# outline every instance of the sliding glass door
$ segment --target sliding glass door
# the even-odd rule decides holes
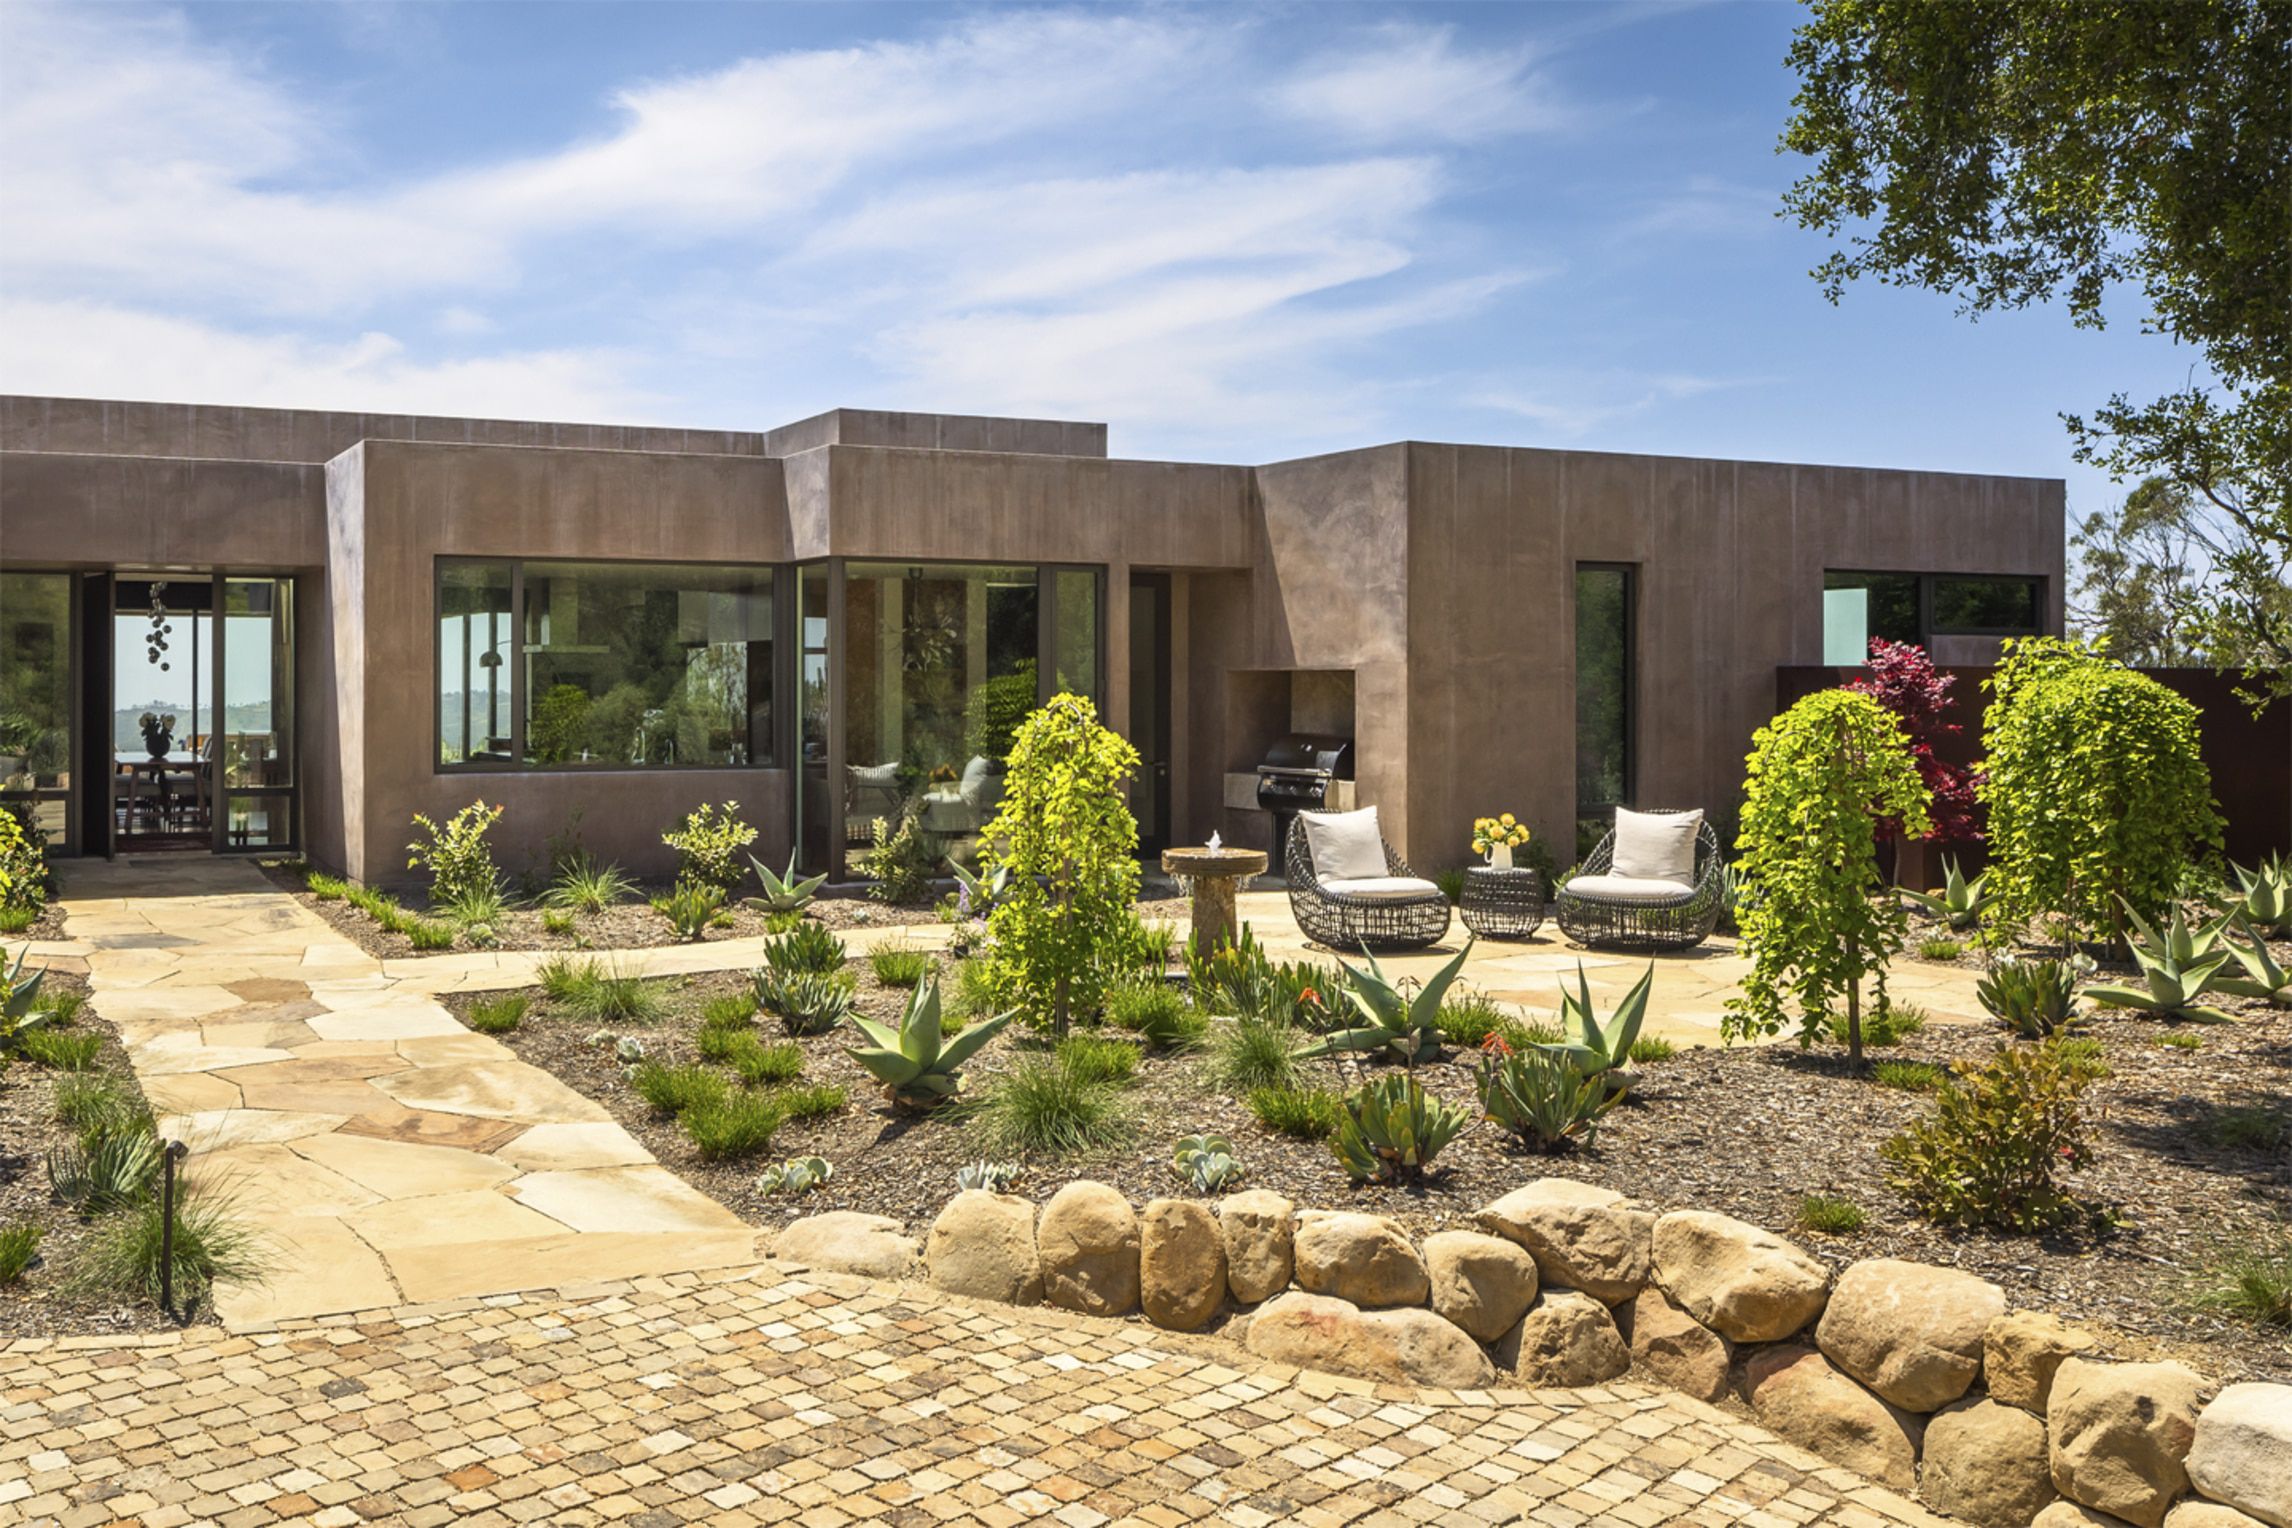
[[[214,716],[215,747],[210,752],[207,769],[220,774],[220,810],[214,814],[214,847],[220,851],[284,848],[296,842],[297,777],[294,741],[294,695],[293,582],[288,578],[222,576],[219,580],[221,618],[215,622],[217,693]]]

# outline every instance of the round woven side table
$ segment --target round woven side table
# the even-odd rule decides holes
[[[1476,865],[1466,870],[1460,909],[1463,922],[1476,936],[1498,940],[1526,940],[1540,927],[1545,915],[1545,890],[1537,871],[1522,868],[1504,869]]]

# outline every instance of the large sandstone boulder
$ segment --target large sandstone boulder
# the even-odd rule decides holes
[[[1079,1180],[1061,1187],[1044,1208],[1035,1234],[1046,1301],[1056,1306],[1089,1315],[1120,1316],[1137,1309],[1139,1297],[1140,1230],[1137,1215],[1120,1191],[1103,1183]]]
[[[1918,1489],[1927,1504],[1986,1528],[2022,1528],[2057,1495],[2050,1478],[2045,1424],[2025,1411],[1989,1400],[1968,1400],[1948,1407],[1929,1419],[1924,1436]]]
[[[1893,1259],[1869,1259],[1851,1265],[1837,1278],[1816,1330],[1817,1346],[1832,1363],[1891,1403],[1911,1411],[1932,1412],[1966,1394],[1980,1372],[1985,1332],[2006,1307],[2003,1288],[1971,1274]]]
[[[2200,1415],[2185,1466],[2190,1480],[2202,1494],[2279,1528],[2292,1528],[2292,1384],[2240,1383],[2225,1387]]]
[[[1781,1437],[1885,1485],[1904,1491],[1913,1489],[1923,1418],[1890,1406],[1835,1369],[1817,1350],[1795,1344],[1762,1349],[1745,1360],[1739,1385],[1757,1421]]]
[[[2183,1497],[2169,1510],[2163,1528],[2268,1528],[2262,1521],[2228,1506],[2194,1497]]]
[[[1653,1231],[1653,1270],[1656,1281],[1672,1299],[1702,1324],[1739,1343],[1773,1343],[1792,1336],[1823,1310],[1829,1278],[1823,1265],[1800,1248],[1763,1229],[1728,1216],[1700,1211],[1677,1211],[1658,1218]]]
[[[1500,1365],[1515,1372],[1525,1385],[1572,1388],[1600,1384],[1629,1370],[1632,1356],[1607,1306],[1578,1290],[1546,1289],[1519,1323],[1498,1341],[1493,1354]]]
[[[1035,1240],[1035,1207],[1023,1198],[973,1189],[960,1192],[941,1210],[927,1237],[925,1257],[930,1282],[936,1287],[957,1294],[1019,1304],[1034,1304],[1042,1298],[1042,1278]]]
[[[1660,1383],[1704,1401],[1716,1401],[1729,1390],[1734,1349],[1726,1339],[1698,1323],[1660,1289],[1650,1285],[1619,1311],[1626,1316],[1632,1373],[1640,1378]]]
[[[773,1240],[771,1254],[775,1260],[799,1263],[814,1268],[879,1278],[901,1278],[913,1268],[919,1247],[915,1239],[904,1234],[903,1223],[889,1217],[846,1211],[833,1211],[798,1219],[787,1226]]]
[[[1984,1380],[1991,1399],[2044,1415],[2057,1368],[2067,1358],[2088,1355],[2098,1347],[2097,1338],[2049,1313],[2013,1310],[1996,1318],[1984,1334],[1983,1349]]]
[[[1542,1282],[1582,1291],[1610,1305],[1632,1298],[1647,1282],[1650,1268],[1651,1235],[1656,1216],[1614,1191],[1569,1179],[1546,1177],[1515,1190],[1480,1210],[1475,1217],[1484,1228],[1523,1247],[1534,1259]]]
[[[1285,1197],[1267,1190],[1249,1190],[1224,1197],[1217,1209],[1231,1296],[1239,1304],[1256,1304],[1284,1291],[1293,1277],[1294,1204]]]
[[[1250,1318],[1244,1343],[1251,1352],[1267,1359],[1371,1380],[1470,1389],[1490,1384],[1496,1376],[1484,1352],[1461,1329],[1424,1309],[1362,1310],[1346,1300],[1292,1291],[1267,1302]]]
[[[1400,1227],[1385,1217],[1351,1212],[1306,1211],[1298,1217],[1294,1235],[1294,1271],[1297,1284],[1307,1292],[1332,1296],[1365,1308],[1424,1305],[1431,1283],[1423,1260]]]
[[[1206,1206],[1195,1200],[1159,1199],[1150,1202],[1142,1212],[1139,1270],[1141,1304],[1149,1321],[1171,1330],[1194,1331],[1207,1324],[1223,1302],[1227,1280],[1226,1256],[1217,1221]]]
[[[2064,1497],[2147,1528],[2160,1528],[2170,1502],[2190,1485],[2185,1462],[2194,1440],[2203,1382],[2193,1371],[2177,1363],[2105,1364],[2070,1357],[2059,1366],[2049,1399],[2047,1425],[2051,1443],[2050,1464],[2054,1484]]]
[[[1538,1293],[1537,1264],[1523,1248],[1500,1238],[1467,1231],[1442,1231],[1425,1238],[1423,1255],[1430,1280],[1432,1310],[1483,1342],[1495,1341],[1518,1322]]]

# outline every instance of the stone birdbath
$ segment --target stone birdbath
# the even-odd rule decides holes
[[[1233,946],[1237,933],[1236,894],[1240,880],[1267,872],[1270,857],[1263,851],[1222,846],[1214,841],[1208,846],[1171,848],[1162,853],[1162,871],[1192,884],[1192,930],[1200,949],[1207,951]]]

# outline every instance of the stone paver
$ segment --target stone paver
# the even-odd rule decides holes
[[[0,1350],[0,1524],[291,1525],[674,1525],[1097,1525],[1424,1524],[1727,1528],[1941,1528],[1924,1510],[1707,1405],[1629,1382],[1583,1391],[1440,1392],[1397,1389],[1257,1363],[1224,1339],[1177,1337],[1136,1323],[982,1306],[911,1288],[782,1270],[644,1278],[539,1298],[514,1296],[145,1339],[23,1340]]]

